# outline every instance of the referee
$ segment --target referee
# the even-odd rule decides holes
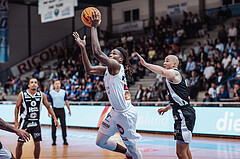
[[[69,105],[68,99],[67,98],[67,94],[65,90],[61,89],[61,83],[59,80],[55,80],[57,81],[54,81],[54,90],[50,91],[49,96],[49,103],[50,101],[57,119],[60,118],[60,120],[62,131],[63,145],[68,145],[68,143],[66,137],[67,136],[66,132],[66,128],[65,113],[64,106],[66,105],[69,111],[69,115],[71,116],[71,111]],[[56,145],[56,127],[52,118],[52,138],[53,142],[52,145]]]

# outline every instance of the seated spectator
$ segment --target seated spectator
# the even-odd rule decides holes
[[[156,51],[152,48],[154,47],[150,47],[148,53],[148,59],[149,63],[153,63],[153,62],[156,57]]]
[[[224,85],[220,87],[219,97],[219,101],[223,101],[225,99],[229,99],[229,94],[228,90],[226,90]]]
[[[209,93],[205,93],[205,99],[204,97],[203,102],[207,102],[205,103],[209,102],[213,102],[213,100],[210,96]],[[205,104],[202,106],[212,106],[209,104]]]
[[[207,87],[208,88],[211,83],[214,76],[215,70],[215,68],[214,67],[210,65],[210,61],[207,61],[206,66],[203,73],[204,77],[203,75],[203,81],[205,85],[204,87],[206,91]]]
[[[103,101],[104,99],[104,92],[101,86],[98,85],[97,87],[97,91],[94,97],[94,100],[97,101]]]
[[[213,44],[213,42],[211,38],[210,39],[210,34],[208,33],[206,33],[204,41],[204,45],[205,44],[208,42],[209,45]]]
[[[189,57],[188,56],[188,61],[186,65],[185,72],[186,70],[186,73],[190,74],[191,72],[192,71],[196,69],[196,62],[191,59],[193,58]]]
[[[152,95],[151,94],[152,98],[151,100],[154,101],[161,101],[161,95],[158,89],[159,88],[155,86],[151,87],[153,88]]]
[[[237,52],[239,56],[240,54],[240,50],[235,43],[232,48],[229,52],[230,56],[233,57],[235,51],[236,52]]]
[[[207,61],[208,57],[208,54],[205,52],[204,51],[203,47],[200,47],[199,51],[197,55],[197,60],[199,63],[202,58],[204,61]]]
[[[194,49],[190,49],[190,51],[188,57],[191,57],[192,59],[192,61],[196,61],[197,59],[196,53],[195,53]]]
[[[156,80],[154,84],[154,86],[156,86],[158,88],[163,85],[163,77],[161,75],[157,74],[156,76]]]
[[[210,45],[209,49],[207,53],[208,54],[208,58],[210,58],[212,54],[215,54],[215,49],[213,45]]]
[[[85,85],[82,85],[81,89],[82,89],[80,96],[82,102],[83,101],[89,101],[89,97],[90,97],[88,89]]]
[[[217,42],[217,43],[215,47],[215,48],[221,50],[219,51],[224,52],[224,45],[218,37]]]
[[[134,101],[141,102],[143,98],[143,94],[144,90],[143,91],[142,86],[140,83],[138,86],[138,89],[135,96]]]
[[[240,97],[240,87],[238,83],[237,82],[234,86],[233,92],[234,90],[233,98],[234,100],[239,101]]]
[[[228,38],[227,43],[225,48],[225,52],[230,52],[232,50],[234,43],[231,39],[232,38]]]
[[[223,75],[223,71],[219,71],[216,78],[216,81],[214,81],[216,84],[218,86],[223,83],[226,77]]]
[[[235,70],[236,69],[238,65],[238,61],[240,60],[240,57],[239,57],[237,52],[234,52],[234,54],[232,58],[231,66],[232,70]]]
[[[225,72],[226,70],[226,72],[230,69],[231,61],[231,56],[227,54],[229,53],[224,53],[223,56],[222,62],[221,62],[223,66]]]
[[[150,101],[151,99],[151,93],[148,88],[145,88],[143,94],[142,102],[143,101]]]
[[[210,49],[211,44],[210,46],[209,41],[205,41],[207,42],[204,44],[204,52],[208,53]]]
[[[211,86],[208,91],[209,94],[215,103],[216,102],[218,101],[218,95],[220,92],[219,88],[217,88],[215,83],[213,82],[212,81]]]

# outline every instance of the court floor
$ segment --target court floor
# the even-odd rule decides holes
[[[48,126],[42,126],[42,134],[43,140],[41,143],[41,158],[50,159],[76,159],[80,158],[87,159],[124,159],[124,155],[106,150],[104,150],[96,146],[95,143],[97,132],[96,130],[81,129],[75,128],[67,128],[68,137],[67,137],[69,145],[64,147],[61,135],[61,129],[59,128],[57,132],[57,145],[52,147],[51,132],[51,128]],[[240,159],[240,139],[226,139],[203,137],[193,137],[193,141],[190,145],[191,152],[194,159]],[[175,152],[175,142],[172,135],[151,134],[147,133],[140,133],[143,137],[139,143],[138,141],[138,146],[142,152],[144,159],[177,159]],[[10,133],[0,130],[0,141],[8,147],[14,154],[15,152],[16,142],[17,138],[15,134]],[[31,138],[31,141],[25,144],[23,148],[23,154],[22,159],[28,159],[33,158],[33,148],[34,146]],[[115,134],[112,138],[117,141],[122,142],[118,134]]]

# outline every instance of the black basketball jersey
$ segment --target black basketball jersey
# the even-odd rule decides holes
[[[170,104],[171,102],[173,108],[176,107],[180,107],[190,105],[189,100],[189,90],[187,86],[184,78],[180,72],[176,69],[173,69],[179,72],[181,76],[181,81],[178,83],[174,83],[166,79],[166,83],[169,95],[169,96]]]
[[[38,91],[32,96],[32,95],[27,92],[29,91],[23,91],[22,93],[23,101],[20,112],[22,120],[29,121],[33,121],[31,122],[33,125],[31,126],[34,126],[39,123],[34,121],[39,121],[40,117],[40,113],[42,105],[42,93]]]

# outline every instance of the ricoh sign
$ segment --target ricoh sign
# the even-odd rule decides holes
[[[11,70],[14,76],[21,75],[29,71],[30,71],[36,67],[38,63],[42,63],[41,64],[53,58],[59,51],[62,47],[62,43],[60,42],[58,42],[39,52],[40,53],[35,54],[32,56],[17,64],[12,67],[11,66]]]

